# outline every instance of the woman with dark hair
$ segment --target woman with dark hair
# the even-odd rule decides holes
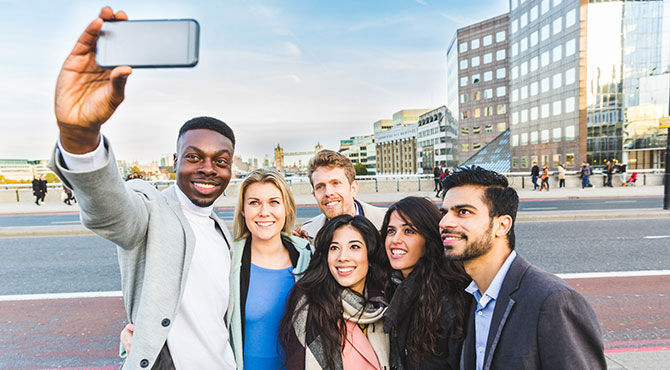
[[[384,289],[386,297],[392,297],[384,319],[384,331],[390,334],[391,369],[458,369],[460,351],[464,335],[463,330],[468,307],[465,289],[470,280],[460,262],[446,261],[439,230],[440,212],[434,204],[427,199],[415,197],[407,197],[393,204],[387,211],[381,231],[391,272]]]
[[[280,323],[279,339],[286,356],[286,368],[293,369],[389,369],[389,340],[382,328],[382,319],[386,306],[381,298],[380,288],[383,283],[385,274],[379,263],[381,247],[378,233],[374,225],[363,216],[352,216],[345,214],[329,220],[317,234],[314,245],[315,251],[309,265],[302,278],[295,283],[288,299],[285,314]]]

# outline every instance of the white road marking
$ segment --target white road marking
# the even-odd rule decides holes
[[[519,211],[539,210],[554,210],[559,208],[557,207],[531,207],[527,208],[524,208]]]
[[[78,224],[82,222],[78,220],[76,221],[52,221],[51,224]]]
[[[557,276],[563,279],[577,279],[600,278],[623,277],[631,277],[654,276],[659,276],[670,275],[670,270],[648,270],[646,271],[631,271],[609,272],[598,272],[576,273],[571,273],[557,274]]]
[[[645,239],[661,239],[670,238],[670,235],[658,235],[656,236],[648,236],[642,237]]]
[[[56,299],[86,298],[116,297],[122,297],[122,291],[103,291],[101,292],[86,292],[64,293],[29,294],[19,295],[10,295],[0,296],[0,301],[20,301],[33,300]]]
[[[619,203],[635,203],[638,201],[634,200],[613,200],[611,201],[606,201],[603,203],[612,203],[610,204]]]

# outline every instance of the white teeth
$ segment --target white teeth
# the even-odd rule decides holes
[[[355,269],[352,267],[348,267],[346,268],[338,268],[338,271],[345,273],[353,271]]]
[[[408,253],[407,252],[402,250],[396,249],[392,250],[391,251],[392,255],[396,256],[400,255],[404,255]]]
[[[462,238],[456,237],[447,237],[443,240],[457,240]]]
[[[340,203],[337,201],[332,201],[334,202],[330,202],[326,204],[326,206],[330,206]]]
[[[195,183],[195,185],[202,188],[206,188],[209,189],[214,187],[214,185],[210,184]]]
[[[270,226],[274,224],[274,222],[257,222],[257,225],[264,227],[266,226]]]

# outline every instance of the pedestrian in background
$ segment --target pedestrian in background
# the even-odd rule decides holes
[[[565,178],[566,172],[565,163],[560,163],[558,167],[558,174],[559,184],[559,188],[561,188],[565,187]]]
[[[537,162],[533,162],[533,165],[531,169],[531,177],[534,188],[533,190],[537,190],[539,186],[537,182],[539,175],[540,177],[540,172],[539,167],[537,164]]]
[[[587,187],[593,187],[593,186],[590,181],[589,178],[592,173],[590,166],[587,162],[582,162],[582,165],[580,171],[580,176],[582,184],[582,189],[586,188]]]
[[[63,186],[63,198],[64,203],[68,205],[72,205],[71,201],[72,202],[73,200],[76,204],[76,199],[75,199],[71,190],[64,185]]]
[[[606,163],[605,167],[606,181],[605,186],[608,187],[613,187],[612,182],[612,176],[614,172],[614,164],[609,159]]]
[[[48,183],[44,176],[40,176],[39,181],[39,201],[40,199],[42,203],[44,203],[46,194],[47,192]]]
[[[32,186],[33,194],[36,198],[35,199],[35,204],[39,206],[39,201],[41,197],[41,183],[39,179],[40,178],[34,177],[32,181]]]
[[[616,170],[617,173],[619,173],[619,176],[622,184],[620,185],[622,186],[626,186],[626,178],[627,164],[623,163],[617,163]]]
[[[433,171],[434,179],[435,184],[434,191],[439,191],[440,187],[440,180],[442,173],[442,171],[439,165],[437,166],[435,166]]]
[[[549,185],[548,181],[549,177],[548,170],[548,166],[545,164],[543,167],[543,171],[541,175],[541,184],[540,191],[543,191],[541,190],[546,189],[547,193],[549,190]]]

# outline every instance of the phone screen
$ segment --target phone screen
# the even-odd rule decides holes
[[[178,67],[192,67],[198,63],[199,25],[194,19],[180,19],[178,20],[149,20],[104,22],[97,45],[96,62],[100,67],[111,67],[126,65],[137,68]]]

